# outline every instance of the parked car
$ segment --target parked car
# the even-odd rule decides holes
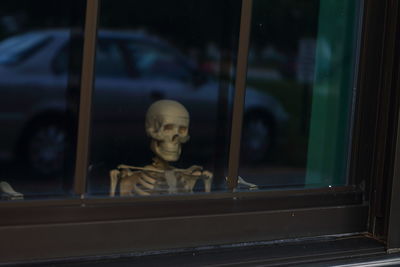
[[[219,125],[223,123],[228,124],[233,91],[231,84],[224,90],[222,84],[210,75],[203,72],[177,49],[160,39],[137,32],[99,31],[96,54],[96,73],[92,115],[92,154],[100,159],[102,154],[113,154],[106,144],[119,143],[119,149],[141,151],[137,146],[149,146],[144,133],[144,117],[147,107],[154,101],[165,98],[177,100],[187,107],[191,116],[191,131],[193,147],[209,148],[214,144]],[[0,158],[10,159],[20,155],[32,169],[44,174],[61,170],[66,158],[73,158],[72,145],[76,131],[76,118],[79,93],[79,78],[71,70],[72,61],[80,62],[80,54],[72,54],[72,39],[69,30],[44,30],[30,32],[8,38],[0,42]],[[255,159],[263,157],[267,154],[277,135],[278,126],[286,121],[287,115],[283,107],[274,97],[247,87],[245,109],[243,154]],[[221,112],[225,112],[227,122],[221,122]],[[225,109],[221,111],[221,103],[227,103]],[[96,147],[101,149],[96,153]]]

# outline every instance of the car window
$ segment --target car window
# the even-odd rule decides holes
[[[41,35],[33,33],[12,37],[0,42],[0,64],[14,64],[19,63],[32,55],[37,51],[46,45],[51,39],[51,37],[45,35]]]
[[[191,80],[191,72],[189,68],[180,61],[177,55],[172,50],[162,49],[161,47],[157,47],[151,44],[140,44],[130,43],[128,46],[128,50],[132,58],[136,75],[141,78],[146,78],[162,80],[177,80],[187,82]]]
[[[121,77],[128,76],[128,73],[120,47],[117,41],[109,40],[100,40],[97,45],[96,56],[96,66],[95,70],[98,77]],[[74,58],[70,58],[69,51],[70,50],[67,44],[60,52],[57,56],[54,61],[54,66],[55,72],[59,74],[67,71],[69,60],[72,60]]]
[[[68,45],[67,45],[63,47],[55,58],[54,57],[53,67],[56,74],[61,74],[66,73],[67,69],[68,69],[69,57],[69,49]]]
[[[123,55],[118,42],[111,40],[100,40],[97,45],[96,56],[96,75],[99,77],[121,77],[128,76],[128,72],[126,66]]]

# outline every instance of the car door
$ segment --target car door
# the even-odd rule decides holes
[[[0,158],[10,158],[16,150],[19,141],[22,134],[27,134],[24,130],[30,120],[44,109],[49,110],[54,107],[60,110],[64,110],[62,98],[59,88],[55,88],[54,83],[48,69],[48,64],[56,47],[54,39],[48,35],[37,32],[16,35],[2,41],[0,45],[0,122],[1,133],[2,137],[0,143]]]

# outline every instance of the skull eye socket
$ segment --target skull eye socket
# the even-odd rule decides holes
[[[178,131],[179,133],[179,134],[183,135],[187,133],[188,128],[184,126],[180,126]]]
[[[167,124],[165,125],[164,125],[163,129],[164,131],[173,130],[174,126],[173,124]]]

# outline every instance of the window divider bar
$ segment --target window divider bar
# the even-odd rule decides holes
[[[388,233],[387,248],[389,253],[394,252],[400,252],[400,212],[399,214],[400,206],[400,137],[400,104],[397,102],[397,128],[395,146],[393,165],[393,177],[392,184],[387,188],[391,188],[388,225]],[[395,10],[396,28],[393,34],[397,37],[396,40],[396,49],[399,49],[400,38],[396,35],[400,32],[400,6],[398,2],[392,2],[392,9]],[[397,59],[394,75],[395,79],[394,83],[394,87],[397,92],[400,88],[400,63]],[[394,58],[397,58],[398,53],[395,51],[393,55]]]
[[[394,163],[393,182],[392,180],[391,193],[390,206],[388,226],[388,236],[387,247],[389,251],[394,249],[399,252],[400,248],[400,231],[399,227],[400,223],[400,215],[399,211],[400,207],[400,193],[399,195],[400,189],[400,116],[399,116],[397,128],[397,133]]]
[[[83,196],[86,190],[86,181],[88,161],[89,151],[90,125],[94,74],[95,52],[97,33],[97,24],[99,8],[99,0],[87,0],[84,34],[82,71],[81,78],[80,96],[79,115],[78,128],[77,143],[76,160],[75,171],[74,190],[75,194]]]
[[[239,35],[238,56],[236,68],[235,95],[234,96],[233,110],[229,156],[228,177],[227,185],[229,189],[233,191],[237,187],[238,173],[238,169],[240,157],[240,147],[243,116],[243,111],[245,100],[245,93],[247,73],[247,65],[249,48],[252,12],[253,0],[242,0],[241,18]]]

